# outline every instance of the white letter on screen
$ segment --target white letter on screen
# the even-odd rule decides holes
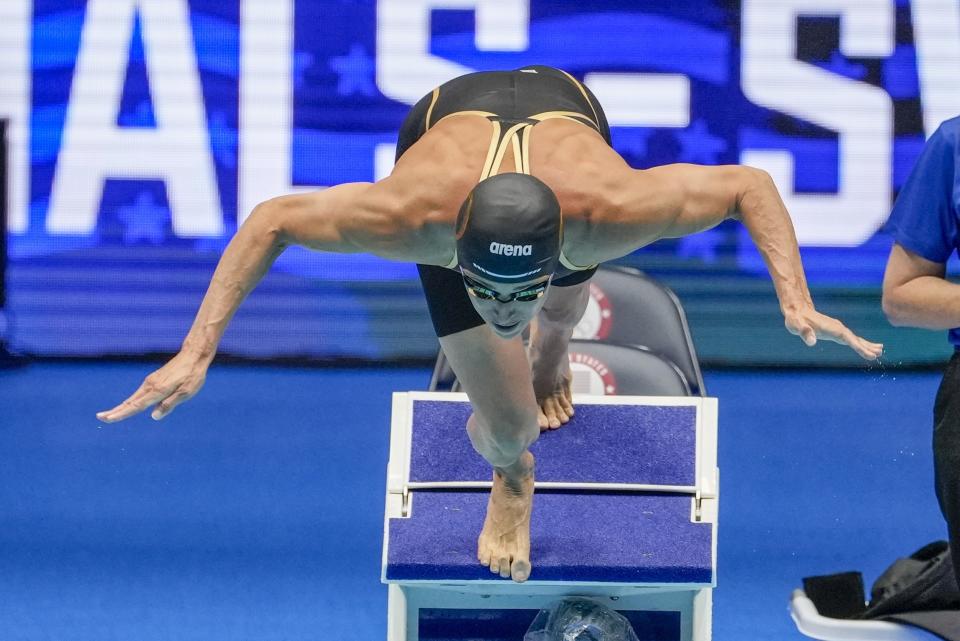
[[[29,152],[29,131],[31,100],[31,69],[30,64],[32,3],[28,0],[7,0],[0,7],[0,61],[0,118],[8,119],[7,135],[8,201],[8,228],[11,233],[25,233],[28,227],[30,165]]]
[[[381,91],[391,99],[412,104],[444,82],[474,70],[429,53],[432,11],[440,9],[476,9],[475,43],[478,50],[520,51],[528,48],[529,18],[529,0],[379,0],[377,6],[377,84]]]
[[[241,4],[240,78],[239,85],[239,172],[238,224],[243,222],[258,203],[278,195],[311,191],[319,188],[306,186],[296,187],[292,186],[294,0],[243,0]]]
[[[94,230],[105,178],[162,179],[166,184],[174,234],[183,237],[220,236],[224,230],[186,0],[89,0],[46,225],[49,233],[86,234]],[[129,47],[137,9],[141,20],[145,62],[157,128],[117,127],[116,120],[123,89]]]
[[[867,240],[876,231],[889,214],[891,182],[892,102],[886,91],[868,84],[842,77],[796,59],[798,17],[803,16],[841,16],[840,50],[844,55],[858,57],[886,57],[894,52],[894,0],[744,0],[742,8],[742,78],[744,94],[753,102],[837,132],[839,148],[838,194],[797,194],[794,188],[794,158],[787,151],[742,150],[741,163],[766,169],[775,180],[794,221],[800,244],[826,246],[856,246]]]
[[[609,73],[588,73],[583,81],[597,97],[611,126],[662,127],[688,127],[690,119],[690,82],[687,76],[679,74]]]
[[[925,132],[928,137],[934,132],[941,122],[957,115],[960,110],[960,3],[956,0],[911,0],[912,17]]]

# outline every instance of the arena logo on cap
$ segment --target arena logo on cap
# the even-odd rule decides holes
[[[612,395],[616,393],[617,387],[616,379],[613,373],[602,361],[590,355],[571,351],[569,358],[573,380],[572,384],[573,392],[578,393],[597,395]]]
[[[493,242],[491,242],[489,248],[490,252],[497,255],[512,256],[532,256],[532,245],[528,244],[524,245],[516,245]]]
[[[573,338],[592,340],[604,340],[609,336],[613,322],[613,306],[604,291],[593,283],[589,284],[589,298],[586,309],[580,321],[574,330]]]

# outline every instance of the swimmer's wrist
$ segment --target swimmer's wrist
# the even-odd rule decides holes
[[[815,308],[811,300],[800,297],[795,298],[797,299],[781,302],[781,310],[784,316],[811,310]]]
[[[810,309],[814,307],[812,297],[804,279],[797,282],[795,281],[799,279],[791,279],[783,283],[779,284],[775,281],[775,286],[781,309],[784,313],[789,312],[796,312]]]
[[[204,340],[200,340],[188,336],[184,341],[181,347],[181,352],[189,355],[193,357],[199,362],[204,362],[208,365],[213,359],[217,350],[216,345]]]

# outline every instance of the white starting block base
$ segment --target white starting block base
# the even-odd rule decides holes
[[[801,633],[809,637],[823,641],[940,641],[940,637],[915,627],[884,621],[859,621],[838,619],[822,616],[803,590],[798,589],[793,592],[790,605],[791,615]]]
[[[585,597],[599,602],[614,610],[627,615],[631,612],[666,613],[678,616],[677,634],[683,639],[710,640],[712,632],[712,589],[655,589],[627,586],[568,584],[526,586],[519,584],[504,588],[498,585],[496,593],[492,594],[481,585],[456,585],[422,586],[390,584],[388,602],[388,641],[416,641],[421,609],[482,610],[487,612],[501,610],[521,610],[540,611],[567,597]]]
[[[696,397],[575,397],[578,414],[570,424],[544,434],[532,449],[537,459],[537,488],[532,527],[532,578],[521,584],[494,576],[475,559],[476,539],[482,524],[486,489],[490,487],[490,467],[472,450],[464,431],[470,407],[464,394],[414,392],[395,395],[386,502],[383,581],[389,584],[388,641],[520,639],[537,612],[568,596],[590,597],[624,614],[637,627],[639,621],[654,627],[663,641],[711,641],[712,589],[715,585],[718,478],[716,463],[716,399]],[[472,630],[448,635],[436,632],[437,625]],[[503,614],[529,610],[529,621]]]

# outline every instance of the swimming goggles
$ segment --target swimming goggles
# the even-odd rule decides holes
[[[544,295],[550,283],[551,278],[527,289],[505,295],[489,288],[474,280],[465,274],[461,270],[461,274],[465,285],[469,294],[481,300],[490,301],[495,300],[502,303],[509,303],[514,301],[526,303],[536,301]]]

